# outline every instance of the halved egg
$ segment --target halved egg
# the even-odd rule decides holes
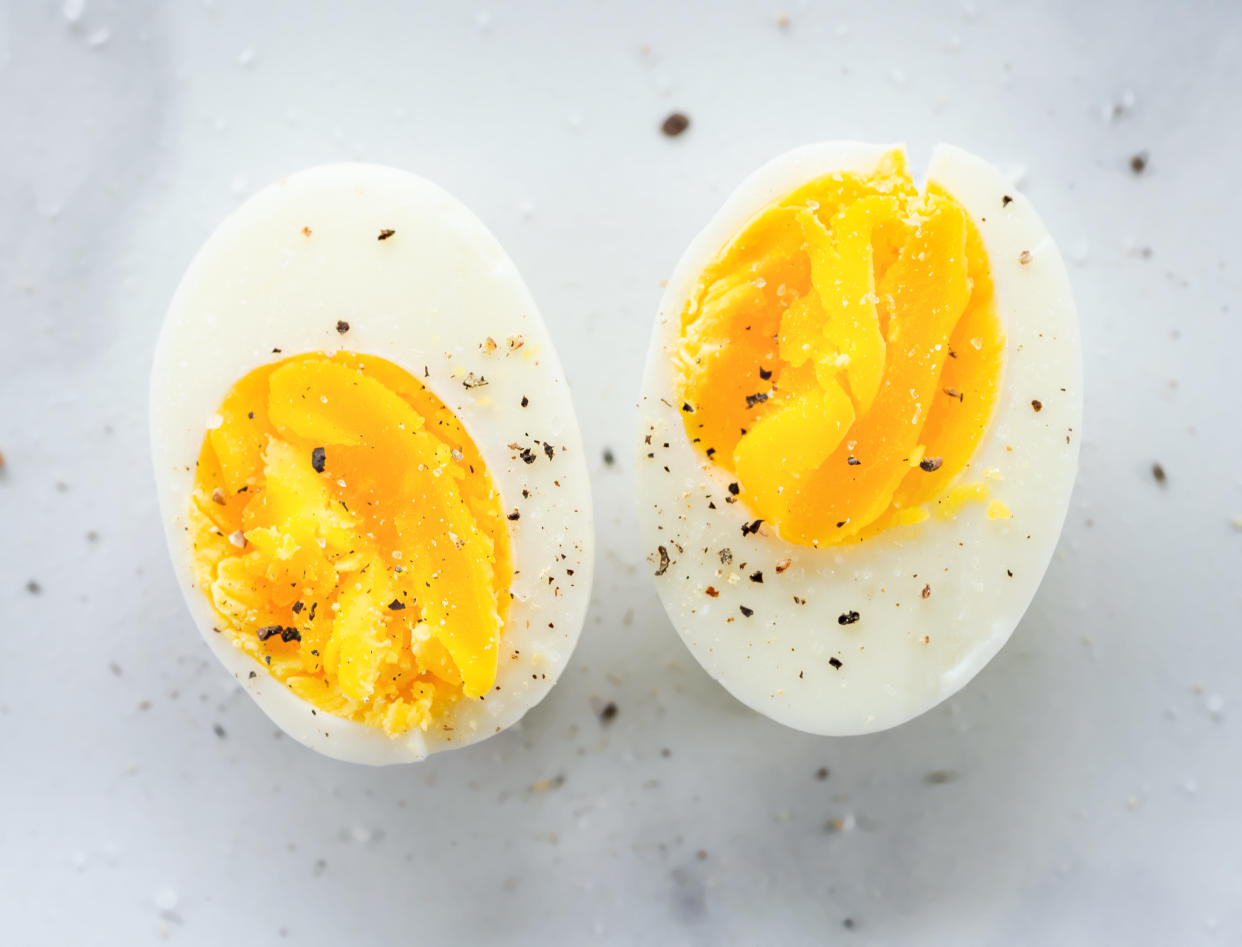
[[[915,185],[902,147],[835,141],[800,148],[774,159],[747,179],[688,248],[669,283],[653,334],[641,399],[638,480],[641,525],[663,603],[677,630],[703,667],[743,703],[791,727],[820,734],[856,734],[895,726],[935,706],[967,683],[1006,642],[1038,588],[1059,536],[1077,469],[1081,414],[1081,355],[1071,289],[1058,251],[1030,204],[1001,173],[977,157],[947,145],[935,148],[924,187]]]
[[[566,382],[541,316],[511,260],[481,222],[449,194],[415,175],[382,167],[346,163],[298,173],[262,191],[221,224],[197,255],[172,301],[158,345],[151,380],[151,437],[157,485],[172,561],[191,613],[216,656],[275,722],[298,741],[335,758],[374,764],[401,762],[480,740],[514,723],[547,693],[570,657],[585,618],[593,561],[591,505],[581,439]]]

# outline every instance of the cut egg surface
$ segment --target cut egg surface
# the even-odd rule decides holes
[[[1081,414],[1081,356],[1074,305],[1061,256],[1030,204],[996,168],[957,147],[934,148],[925,185],[914,182],[903,147],[832,141],[796,149],[766,164],[743,183],[686,251],[666,289],[650,347],[639,412],[638,481],[641,526],[662,602],[680,636],[710,675],[751,708],[794,728],[832,736],[892,728],[936,705],[970,681],[1008,639],[1031,601],[1057,543],[1077,469]]]
[[[478,741],[510,726],[545,695],[566,665],[584,621],[593,565],[591,506],[582,443],[565,379],[543,322],[513,263],[484,225],[453,197],[414,174],[353,163],[321,167],[282,180],[258,194],[219,226],[191,264],[171,304],[158,345],[151,381],[151,434],[158,493],[174,568],[195,621],[213,652],[274,722],[302,743],[337,759],[374,764],[398,763]]]

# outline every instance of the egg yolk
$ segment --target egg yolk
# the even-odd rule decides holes
[[[827,545],[864,539],[891,526],[920,521],[967,464],[989,421],[997,394],[1003,350],[987,256],[975,225],[958,202],[934,186],[919,194],[900,151],[893,151],[871,175],[838,173],[818,178],[768,206],[749,221],[704,270],[681,317],[678,363],[684,427],[697,448],[735,478],[729,490],[792,543]]]
[[[512,574],[510,544],[499,496],[479,452],[454,414],[413,376],[380,358],[343,353],[299,355],[252,371],[232,387],[219,410],[220,423],[207,432],[198,459],[190,515],[196,580],[209,596],[224,633],[293,692],[319,710],[397,734],[442,723],[445,711],[458,700],[483,697],[494,687]]]

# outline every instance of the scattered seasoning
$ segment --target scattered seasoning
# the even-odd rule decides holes
[[[287,643],[293,641],[301,642],[301,633],[297,628],[291,627],[285,627],[281,633],[281,640]]]
[[[1156,483],[1162,486],[1166,484],[1167,480],[1167,476],[1165,470],[1159,462],[1152,463],[1151,471]]]
[[[309,617],[312,622],[315,620],[315,615],[317,607],[317,602],[312,602],[311,609]]]
[[[610,701],[600,710],[599,717],[601,724],[607,725],[615,719],[618,713],[618,708],[615,702]]]
[[[529,447],[524,447],[519,452],[519,457],[528,465],[533,463],[535,459],[535,455]]]
[[[1135,153],[1131,158],[1129,163],[1131,171],[1137,175],[1142,174],[1146,169],[1149,157],[1146,151]]]
[[[754,610],[744,605],[740,605],[739,607],[741,614],[745,617],[750,617],[754,614]]]
[[[1037,413],[1041,411],[1043,406],[1041,401],[1038,399],[1032,399],[1031,404],[1032,409]]]
[[[841,625],[849,625],[858,622],[860,618],[860,613],[855,610],[851,610],[841,614],[838,618],[838,623]]]
[[[342,320],[338,320],[336,324],[336,331],[342,335],[346,334],[350,329],[350,324],[346,321]]]
[[[742,525],[741,530],[744,537],[753,533],[757,533],[763,522],[763,519],[756,519],[751,523]]]
[[[815,778],[819,781],[826,781],[830,774],[830,770],[826,767],[820,767],[815,774]]]
[[[834,656],[829,659],[829,665],[838,671],[843,665],[843,663],[836,657]]]
[[[731,482],[728,486],[728,491],[731,495],[736,496],[740,493],[740,486],[738,482]]]
[[[731,563],[733,558],[731,550],[728,547],[720,549],[719,553],[719,558],[722,564],[727,564]]]
[[[226,501],[224,491],[218,487],[212,490],[211,500],[218,505],[225,505]]]
[[[922,470],[926,472],[933,472],[939,469],[943,463],[943,458],[939,457],[925,458],[921,460],[919,465]]]
[[[317,447],[312,450],[312,466],[315,472],[320,473],[324,472],[326,464],[326,450],[322,447]]]
[[[761,584],[763,583],[763,575],[762,571],[756,571],[750,575],[749,578],[751,582]]]
[[[516,508],[506,516],[509,521],[516,521],[520,519],[520,513]]]
[[[670,560],[666,546],[660,545],[657,550],[659,557],[659,565],[654,575],[658,577],[664,575],[670,565]]]
[[[760,378],[763,380],[770,380],[773,374],[773,370],[766,370],[760,366],[759,371]]]
[[[1008,569],[1007,570],[1007,576],[1011,578],[1012,578],[1014,574],[1012,570]]]
[[[769,393],[759,392],[758,393],[747,395],[746,398],[747,407],[752,408],[757,404],[765,402],[769,399]]]
[[[487,386],[489,383],[484,376],[469,372],[462,382],[463,386],[466,390]]]
[[[787,558],[782,560],[775,565],[775,573],[780,574],[787,570],[791,564],[791,559]]]
[[[684,113],[678,112],[674,112],[667,116],[661,126],[661,131],[668,137],[677,137],[683,133],[688,129],[690,122],[688,118]]]
[[[255,414],[253,411],[249,411],[251,412],[248,412],[248,419],[252,420],[255,418]]]
[[[257,672],[251,670],[248,675],[248,679],[253,679],[257,678]]]
[[[259,640],[263,642],[274,636],[282,634],[283,629],[281,625],[270,625],[259,628],[256,633]]]
[[[615,458],[611,449],[605,448],[602,455],[603,463],[607,466],[612,466],[615,462]]]
[[[404,610],[407,606],[398,599],[395,599],[387,605],[390,610],[397,611]]]
[[[856,466],[862,463],[855,456],[851,455],[847,459],[847,464],[850,466]]]
[[[1009,195],[1004,195],[1002,198],[1002,207],[1006,207],[1015,200]]]
[[[529,401],[528,397],[524,395],[521,399],[520,403],[521,407],[525,408],[529,405]]]
[[[706,455],[709,459],[713,458],[715,453],[717,452],[717,449],[713,447],[710,447],[705,450]]]
[[[947,387],[942,389],[945,394],[959,400],[959,402],[964,402],[964,394],[954,387]]]
[[[1023,265],[1030,264],[1032,257],[1030,250],[1023,249],[1018,256],[1019,263]]]
[[[225,729],[218,723],[213,723],[213,731],[218,738],[223,739],[227,736]]]
[[[545,442],[543,446],[544,452],[548,459],[552,459],[554,456],[554,449],[550,443]]]
[[[929,598],[931,594],[931,588],[930,584],[925,584],[924,588],[922,589],[921,596],[924,600],[925,599]]]
[[[304,604],[301,600],[294,603],[291,609],[294,614],[300,614],[304,608]]]
[[[715,598],[719,597],[719,590],[713,586],[709,586],[705,589],[705,593],[708,597]]]
[[[381,229],[377,238],[380,242],[386,240],[395,234],[395,230],[391,229]]]
[[[688,402],[683,402],[681,410],[686,413],[693,413],[694,409]]]

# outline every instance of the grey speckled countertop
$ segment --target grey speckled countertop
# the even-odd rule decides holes
[[[1242,9],[1235,4],[884,4],[728,3],[708,12],[659,4],[436,5],[202,2],[17,0],[0,7],[0,452],[0,911],[10,943],[666,943],[1242,943],[1242,684],[1242,467],[1237,156],[1242,150]],[[683,247],[746,171],[800,142],[840,137],[909,141],[916,166],[941,138],[1013,167],[1071,263],[1086,350],[1087,410],[1082,472],[1060,550],[1028,615],[1001,656],[956,698],[912,724],[877,736],[831,741],[784,730],[736,705],[688,656],[660,609],[634,528],[630,450],[641,366],[661,286]],[[443,184],[476,211],[505,243],[541,304],[577,396],[597,501],[597,585],[583,640],[562,683],[516,730],[420,766],[372,771],[323,760],[282,737],[213,661],[190,623],[165,554],[152,488],[145,422],[147,374],[160,317],[187,262],[214,225],[247,194],[290,170],[349,157],[409,167]],[[671,141],[658,128],[674,108],[690,116],[689,132]]]

